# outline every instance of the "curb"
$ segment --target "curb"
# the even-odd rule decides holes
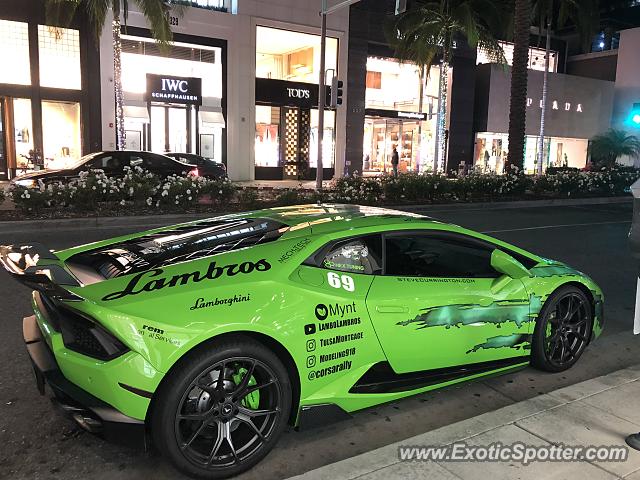
[[[355,479],[392,465],[399,464],[398,449],[402,446],[445,446],[457,442],[465,441],[477,436],[547,411],[553,410],[606,391],[640,380],[640,364],[638,364],[609,374],[559,389],[544,395],[520,402],[428,432],[334,463],[312,470],[300,475],[292,477],[287,480],[323,480],[328,478]]]
[[[176,214],[142,216],[102,217],[88,217],[67,219],[0,221],[0,232],[7,233],[15,233],[54,228],[59,229],[98,228],[115,228],[131,226],[138,226],[142,228],[150,228],[206,218],[223,214],[223,212]],[[557,206],[570,206],[616,204],[630,203],[632,199],[631,195],[623,197],[604,197],[568,199],[531,200],[499,202],[434,204],[424,205],[387,205],[386,208],[416,213],[451,210],[491,210]]]

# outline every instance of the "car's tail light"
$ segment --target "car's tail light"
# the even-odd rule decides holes
[[[192,176],[198,177],[199,175],[199,171],[197,167],[191,170],[189,174]]]

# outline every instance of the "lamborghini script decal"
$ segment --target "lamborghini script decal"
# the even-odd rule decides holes
[[[134,276],[124,290],[111,293],[106,295],[102,300],[107,301],[123,298],[124,297],[166,288],[170,288],[191,283],[196,283],[207,280],[214,280],[224,275],[230,276],[234,276],[238,274],[248,274],[254,271],[264,272],[268,270],[272,267],[264,258],[255,263],[250,261],[239,264],[232,264],[221,266],[217,266],[215,261],[211,262],[206,273],[200,271],[178,274],[171,277],[161,277],[164,271],[160,268],[142,272]],[[139,286],[144,280],[148,280],[143,286]]]

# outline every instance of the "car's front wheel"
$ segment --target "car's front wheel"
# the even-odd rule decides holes
[[[539,314],[534,331],[532,346],[532,364],[540,369],[551,372],[558,372],[566,370],[575,364],[582,354],[588,343],[593,324],[593,315],[591,303],[587,297],[579,288],[569,285],[560,288],[550,295]]]
[[[178,469],[192,476],[215,479],[236,475],[254,466],[270,451],[286,426],[291,408],[291,386],[286,370],[276,355],[260,343],[246,338],[237,338],[212,344],[185,357],[163,383],[158,393],[151,419],[152,437],[155,445]]]

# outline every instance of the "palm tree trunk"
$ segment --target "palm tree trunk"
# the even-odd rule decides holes
[[[538,141],[537,175],[542,175],[543,171],[543,165],[545,158],[545,123],[548,87],[548,75],[550,51],[550,32],[551,22],[550,17],[547,20],[545,59],[545,70],[543,76],[542,100],[540,123],[540,131]]]
[[[421,64],[419,75],[420,75],[419,98],[419,102],[418,109],[419,113],[422,113],[424,100],[425,66]],[[419,168],[421,157],[422,124],[422,120],[418,120],[418,129],[417,150],[417,155],[415,167],[415,171],[419,173]]]
[[[507,162],[509,166],[514,166],[522,169],[524,161],[526,111],[529,39],[531,20],[531,0],[515,0],[514,37],[514,46],[513,63],[511,73],[510,100],[509,127],[508,141],[509,145],[508,158]]]
[[[123,95],[121,71],[121,26],[119,14],[114,13],[114,18],[112,26],[114,53],[114,79],[115,111],[116,141],[116,150],[125,150],[125,129],[124,122]]]
[[[441,171],[444,167],[444,160],[446,144],[446,123],[448,76],[448,70],[449,64],[448,59],[448,52],[443,52],[443,59],[440,65],[438,112],[436,132],[436,144],[434,162],[434,173]]]

